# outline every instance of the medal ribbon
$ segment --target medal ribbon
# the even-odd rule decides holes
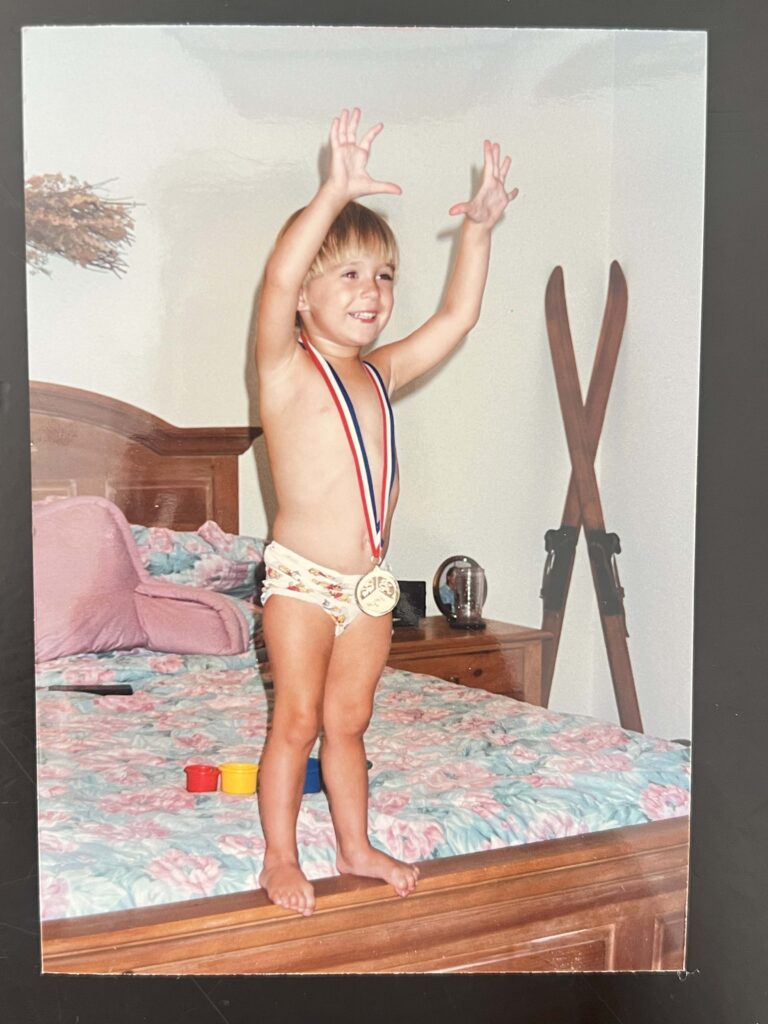
[[[303,334],[300,341],[325,381],[340,416],[352,455],[357,477],[371,550],[374,558],[380,562],[382,551],[382,536],[387,517],[390,497],[396,473],[396,458],[394,436],[394,419],[388,394],[380,374],[372,364],[362,361],[376,390],[382,415],[383,437],[383,458],[382,479],[377,513],[376,495],[362,431],[351,399],[339,376],[324,356],[314,348]]]

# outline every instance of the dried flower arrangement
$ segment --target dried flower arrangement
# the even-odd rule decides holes
[[[49,255],[58,255],[87,268],[110,271],[119,276],[128,270],[123,252],[133,241],[134,222],[131,212],[137,204],[123,199],[112,199],[98,194],[108,182],[92,185],[61,174],[44,174],[30,177],[25,184],[26,236],[26,260],[33,270],[49,274],[47,267]]]

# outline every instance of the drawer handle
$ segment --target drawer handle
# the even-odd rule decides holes
[[[477,678],[481,676],[483,672],[482,668],[477,668],[473,670],[472,671],[472,675]]]
[[[457,675],[451,675],[448,680],[452,682],[453,683],[459,683],[461,678]]]

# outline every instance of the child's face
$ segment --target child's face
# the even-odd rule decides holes
[[[383,260],[379,253],[363,252],[350,254],[344,262],[332,266],[311,280],[302,288],[297,308],[312,340],[326,340],[343,346],[361,349],[375,340],[386,325],[391,315],[394,302],[394,268]]]

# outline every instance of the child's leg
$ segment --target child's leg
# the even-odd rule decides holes
[[[359,616],[335,642],[328,669],[323,706],[323,738],[321,748],[322,770],[337,839],[337,866],[341,872],[386,879],[402,897],[414,889],[419,868],[398,861],[372,847],[368,838],[368,780],[363,736],[370,719],[375,689],[386,662],[391,640],[391,616],[373,618],[364,614]]]
[[[259,775],[259,810],[266,843],[264,863],[259,882],[273,902],[307,915],[314,909],[314,890],[299,868],[296,838],[296,823],[300,806],[308,756],[319,732],[325,678],[334,638],[334,624],[325,611],[309,603],[282,596],[272,596],[264,606],[263,623],[274,683],[275,702],[271,728],[261,760]]]

